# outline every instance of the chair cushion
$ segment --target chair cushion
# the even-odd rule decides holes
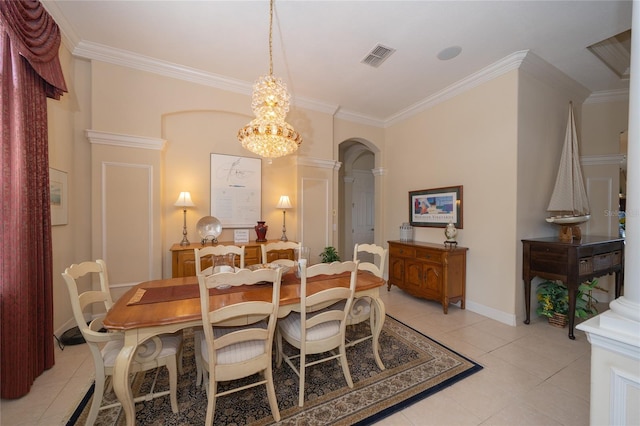
[[[168,334],[159,336],[162,343],[162,348],[157,358],[161,358],[177,354],[179,348],[182,341],[181,334]],[[108,342],[103,348],[101,352],[103,357],[105,367],[113,367],[117,356],[124,345],[124,341],[121,339]],[[145,344],[138,349],[140,354],[144,356],[144,353],[153,353],[155,350],[155,342],[152,340],[148,340]]]
[[[265,353],[265,340],[252,340],[233,344],[217,350],[217,365],[238,363],[252,359]],[[238,327],[214,327],[214,339],[233,332],[249,328],[246,326]],[[202,358],[208,360],[209,358],[205,334],[200,332],[201,340],[201,352]],[[253,324],[251,328],[258,328],[267,329],[267,324],[265,320],[258,323]]]
[[[307,330],[307,341],[315,341],[324,339],[340,333],[340,321],[330,321],[319,324]],[[300,313],[293,312],[286,317],[278,321],[279,327],[287,334],[300,341],[301,337],[301,322]],[[322,310],[313,313],[316,314],[322,312]],[[308,315],[308,317],[313,315]]]

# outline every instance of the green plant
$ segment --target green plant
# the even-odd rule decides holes
[[[548,280],[539,284],[536,291],[538,303],[537,314],[543,316],[552,317],[554,313],[567,315],[569,308],[569,295],[567,287],[560,281],[554,281]],[[586,318],[598,312],[595,304],[597,301],[592,295],[592,291],[596,286],[599,281],[595,278],[580,284],[576,293],[576,299],[575,316],[579,318]]]
[[[339,255],[337,251],[334,247],[330,246],[326,247],[325,247],[322,253],[320,253],[320,256],[322,260],[322,263],[330,263],[336,261],[340,261],[340,259]]]

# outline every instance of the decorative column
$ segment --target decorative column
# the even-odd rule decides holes
[[[618,425],[629,424],[638,421],[637,408],[637,397],[640,386],[640,371],[638,367],[640,360],[640,263],[636,260],[640,258],[640,117],[640,64],[640,1],[634,0],[632,16],[631,71],[629,98],[629,122],[627,164],[627,193],[624,295],[611,302],[609,310],[580,324],[577,328],[585,332],[592,346],[591,367],[590,424],[605,424]]]

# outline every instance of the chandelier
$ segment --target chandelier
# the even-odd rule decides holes
[[[273,76],[272,43],[273,7],[274,0],[270,0],[269,47],[269,75],[262,76],[254,83],[252,98],[252,109],[256,118],[238,131],[238,139],[244,148],[265,158],[275,158],[294,153],[302,142],[302,136],[289,124],[284,121],[289,110],[290,97],[285,85],[281,79]]]

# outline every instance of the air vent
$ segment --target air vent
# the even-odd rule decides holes
[[[389,56],[395,52],[396,50],[379,44],[373,48],[361,62],[376,68],[380,66]]]

